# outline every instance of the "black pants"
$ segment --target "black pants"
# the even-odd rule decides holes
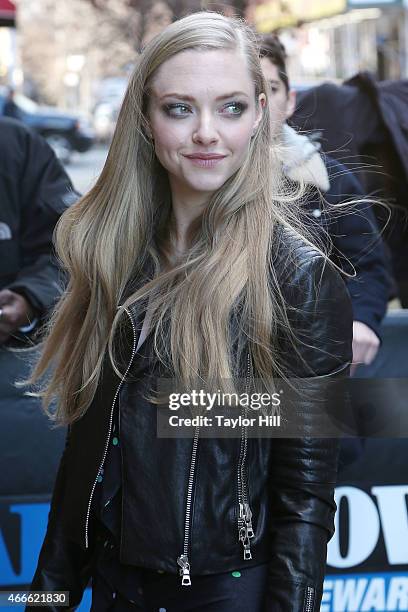
[[[131,586],[126,587],[126,576],[125,580],[125,588],[116,588],[114,576],[102,571],[95,571],[93,576],[91,612],[262,612],[265,594],[267,575],[267,563],[252,567],[213,575],[192,576],[192,586],[181,586],[181,579],[178,575],[162,574],[155,571],[132,567],[132,575]]]

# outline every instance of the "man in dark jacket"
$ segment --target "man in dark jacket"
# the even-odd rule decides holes
[[[272,131],[275,139],[281,146],[281,157],[286,176],[292,180],[310,186],[306,206],[313,217],[327,230],[333,244],[332,258],[345,272],[353,274],[353,267],[356,273],[354,278],[345,278],[352,301],[353,311],[353,362],[368,364],[374,360],[380,345],[381,335],[381,323],[386,311],[391,282],[386,269],[382,242],[373,212],[369,204],[360,203],[353,206],[353,212],[333,214],[325,203],[336,204],[365,197],[357,178],[341,164],[328,156],[322,157],[316,144],[289,127],[286,122],[294,112],[296,99],[294,91],[290,89],[286,66],[285,49],[276,36],[266,36],[261,39],[261,63],[265,77],[270,86]]]
[[[408,79],[378,81],[373,74],[365,71],[357,74],[340,85],[328,81],[299,93],[296,110],[290,121],[300,130],[319,131],[322,149],[351,167],[360,166],[359,176],[364,185],[364,193],[372,193],[383,202],[390,204],[391,218],[382,206],[375,206],[374,211],[378,222],[383,231],[388,266],[394,277],[393,297],[398,296],[404,309],[408,307],[408,234],[407,211],[408,171],[408,142],[406,124],[408,97]]]
[[[80,196],[75,192],[67,174],[51,149],[44,139],[19,122],[6,118],[0,118],[0,345],[15,339],[27,339],[26,334],[34,331],[61,294],[62,281],[53,250],[52,240],[54,228],[62,212]]]
[[[39,329],[62,292],[63,282],[54,253],[52,239],[55,226],[62,212],[78,198],[69,178],[50,147],[43,138],[15,120],[0,117],[0,414],[0,498],[23,495],[46,494],[51,490],[63,441],[64,431],[50,433],[48,421],[42,413],[39,400],[24,395],[24,390],[16,388],[12,382],[29,376],[29,363],[24,360],[21,353],[8,350],[11,345],[21,347],[36,341]]]

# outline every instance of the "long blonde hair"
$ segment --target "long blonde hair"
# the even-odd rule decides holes
[[[186,257],[171,268],[163,265],[162,239],[173,240],[170,223],[171,201],[167,174],[155,156],[153,147],[147,136],[146,107],[149,84],[154,73],[167,59],[186,49],[235,49],[244,55],[255,86],[255,96],[268,91],[260,67],[255,35],[243,21],[210,12],[199,12],[186,17],[170,25],[144,48],[129,83],[105,166],[95,185],[85,196],[62,215],[56,230],[56,250],[70,281],[50,320],[41,355],[29,382],[36,383],[49,373],[39,390],[46,411],[55,397],[58,401],[51,418],[62,423],[71,423],[83,415],[93,399],[100,377],[104,355],[108,349],[115,371],[120,374],[112,352],[114,332],[125,315],[124,308],[147,298],[155,329],[154,342],[156,353],[187,390],[198,376],[206,380],[232,380],[234,367],[231,356],[230,318],[233,307],[240,303],[240,333],[248,339],[257,374],[265,381],[280,370],[275,340],[278,325],[287,323],[285,308],[278,291],[271,291],[271,279],[276,278],[271,259],[271,246],[277,222],[290,227],[299,235],[304,234],[298,206],[293,206],[296,195],[285,192],[281,170],[270,147],[269,113],[265,112],[249,145],[247,157],[242,166],[209,200]],[[150,262],[154,270],[153,278],[127,296],[125,291],[132,279],[138,278],[146,262]]]

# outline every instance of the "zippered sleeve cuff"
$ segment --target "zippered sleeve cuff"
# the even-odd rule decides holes
[[[322,598],[322,589],[316,587],[312,585],[299,584],[288,580],[273,580],[269,582],[263,612],[319,612]]]

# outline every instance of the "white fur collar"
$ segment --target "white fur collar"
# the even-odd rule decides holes
[[[330,187],[329,176],[323,160],[319,152],[320,144],[311,141],[307,136],[299,134],[291,127],[285,124],[283,130],[282,142],[278,147],[278,155],[283,165],[283,169],[286,176],[294,181],[314,185],[322,191],[328,191]]]

